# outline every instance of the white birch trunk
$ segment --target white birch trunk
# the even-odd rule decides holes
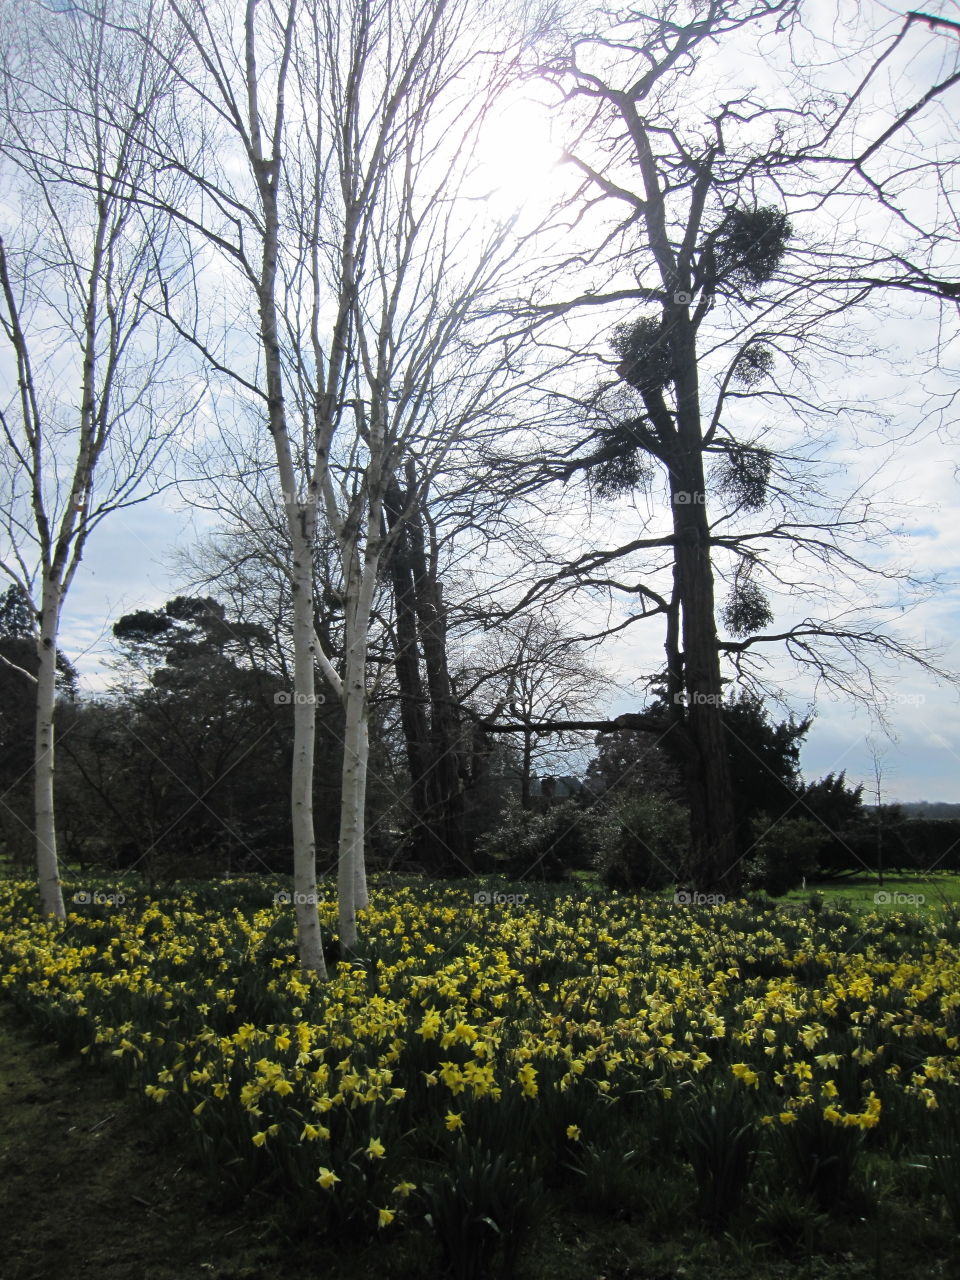
[[[296,919],[301,970],[327,977],[318,915],[313,807],[313,781],[316,722],[314,627],[313,542],[316,516],[311,494],[304,503],[297,501],[298,483],[286,412],[277,295],[280,222],[277,192],[283,134],[283,101],[293,35],[295,3],[288,8],[275,100],[276,117],[272,133],[272,154],[266,159],[262,144],[255,29],[257,0],[247,0],[245,19],[245,60],[249,137],[249,156],[263,211],[261,274],[259,284],[259,316],[266,382],[269,429],[274,443],[281,487],[287,496],[285,505],[292,548],[292,571],[294,662],[294,754],[291,781],[291,809]]]
[[[317,904],[313,787],[316,720],[312,562],[308,546],[296,547],[293,581],[294,631],[294,750],[291,780],[291,809],[294,873],[294,897],[300,965],[302,970],[326,974]]]
[[[379,562],[379,539],[380,504],[375,485],[371,485],[375,495],[367,510],[365,547],[362,571],[355,549],[348,563],[346,610],[347,621],[345,675],[343,686],[345,724],[338,873],[340,945],[352,950],[357,944],[356,912],[368,904],[365,867],[365,803],[369,742],[367,717],[366,662],[373,599]]]
[[[64,920],[66,915],[59,874],[54,803],[54,752],[57,638],[60,608],[60,591],[56,584],[44,578],[40,631],[37,641],[38,663],[36,698],[34,806],[37,867],[42,910],[45,916]]]
[[[369,904],[366,875],[364,846],[365,842],[365,799],[369,765],[369,722],[366,709],[360,727],[361,738],[359,745],[360,775],[358,784],[357,809],[364,823],[364,841],[360,845],[353,862],[355,906],[357,910],[364,910]]]
[[[365,670],[365,643],[359,656],[355,640],[349,647],[344,685],[345,729],[342,775],[338,870],[339,931],[341,947],[352,951],[357,945],[357,864],[362,862],[365,836],[364,807],[366,760],[364,749],[366,705]]]

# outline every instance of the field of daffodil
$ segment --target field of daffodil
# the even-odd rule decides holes
[[[375,884],[361,925],[363,961],[336,964],[327,983],[305,980],[297,967],[291,906],[274,904],[275,884],[232,880],[151,893],[127,889],[125,901],[72,905],[65,928],[41,920],[30,883],[0,882],[1,990],[48,1034],[117,1070],[141,1094],[154,1122],[190,1140],[216,1183],[237,1193],[272,1186],[319,1230],[378,1234],[430,1222],[454,1275],[472,1275],[460,1256],[486,1219],[517,1240],[555,1190],[578,1186],[599,1211],[633,1195],[655,1215],[657,1187],[666,1187],[714,1230],[731,1221],[742,1204],[794,1204],[793,1217],[840,1212],[871,1152],[911,1165],[922,1210],[949,1223],[960,1181],[960,918],[957,913],[849,915],[839,910],[738,903],[704,907],[575,891],[532,893],[524,903],[476,903],[472,886]],[[318,908],[328,935],[337,920],[333,896]],[[617,1179],[633,1164],[637,1179],[625,1190]]]

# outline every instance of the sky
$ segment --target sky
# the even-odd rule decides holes
[[[942,578],[929,597],[895,620],[905,633],[938,650],[942,666],[960,672],[960,524],[957,520],[960,429],[948,412],[943,420],[929,417],[932,391],[948,397],[953,389],[950,372],[960,368],[960,342],[939,330],[932,313],[897,304],[880,318],[876,338],[881,351],[866,367],[843,376],[842,396],[884,406],[891,416],[893,435],[926,424],[898,448],[836,445],[831,459],[846,467],[845,483],[868,479],[905,507],[896,556]],[[872,798],[879,769],[884,801],[960,801],[960,693],[909,666],[889,672],[882,700],[871,709],[837,699],[779,658],[771,667],[770,681],[782,690],[786,706],[797,716],[814,715],[800,763],[808,780],[842,770]],[[64,610],[61,646],[80,669],[82,688],[94,693],[110,682],[110,626],[123,612],[159,606],[186,585],[174,564],[175,551],[210,526],[210,517],[190,511],[171,490],[142,504],[115,514],[94,534]],[[490,126],[489,167],[502,170],[501,188],[533,192],[547,183],[553,138],[541,110],[525,101]],[[638,675],[662,665],[661,635],[657,627],[626,632],[603,647],[602,661],[615,677],[607,710],[613,715],[639,707]],[[910,86],[928,85],[953,55],[949,37],[918,34],[897,69]],[[946,374],[914,385],[902,375],[926,364],[925,351],[946,338]],[[960,18],[954,4],[937,5],[935,11]],[[952,114],[960,116],[960,88],[954,91]],[[891,11],[875,5],[876,22],[885,21]],[[809,13],[825,15],[831,6],[810,4]],[[937,145],[940,124],[927,133],[931,146]],[[887,721],[886,730],[878,723],[878,710]]]

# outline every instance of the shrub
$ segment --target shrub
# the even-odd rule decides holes
[[[762,889],[772,895],[781,895],[800,885],[805,877],[814,875],[818,868],[818,853],[824,841],[824,831],[819,823],[807,818],[785,819],[772,824],[767,814],[760,813],[752,824],[755,840],[752,855],[746,865],[745,878],[748,887]]]
[[[653,794],[625,796],[610,807],[599,824],[598,847],[595,864],[603,882],[609,887],[628,891],[657,890],[677,881],[685,856],[689,838],[688,815],[684,808],[664,795]]]
[[[593,849],[589,822],[583,809],[573,800],[558,801],[541,811],[524,809],[512,798],[505,811],[501,824],[478,841],[477,851],[482,859],[491,861],[509,877],[532,877],[547,880],[565,879],[571,870],[589,865]]]

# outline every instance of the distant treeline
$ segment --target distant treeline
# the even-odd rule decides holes
[[[960,803],[919,801],[912,802],[898,802],[896,806],[906,817],[939,820],[960,820]],[[872,810],[877,806],[865,805],[865,809]]]
[[[68,864],[118,870],[134,868],[156,877],[290,870],[289,770],[293,741],[289,676],[277,665],[271,636],[209,598],[177,597],[160,610],[125,615],[113,627],[118,646],[115,686],[97,697],[80,697],[74,668],[60,655],[56,785],[62,848]],[[498,871],[506,878],[560,879],[577,870],[596,869],[609,887],[651,891],[682,880],[689,839],[682,740],[628,728],[596,735],[585,776],[536,774],[529,750],[487,732],[467,705],[454,707],[456,761],[447,808],[459,824],[438,821],[441,795],[430,811],[416,795],[398,709],[401,697],[388,689],[371,707],[371,772],[367,795],[367,855],[372,866],[423,871],[439,876]],[[916,803],[870,807],[842,773],[806,783],[798,760],[810,720],[773,722],[760,700],[743,695],[723,705],[744,888],[781,893],[808,879],[884,871],[960,870],[960,805]],[[33,858],[30,785],[33,712],[28,674],[36,658],[26,607],[9,591],[0,603],[0,765],[0,856],[26,868]],[[341,707],[332,699],[318,702],[314,795],[320,869],[336,864],[343,729]],[[651,718],[663,714],[662,695],[645,708]]]

